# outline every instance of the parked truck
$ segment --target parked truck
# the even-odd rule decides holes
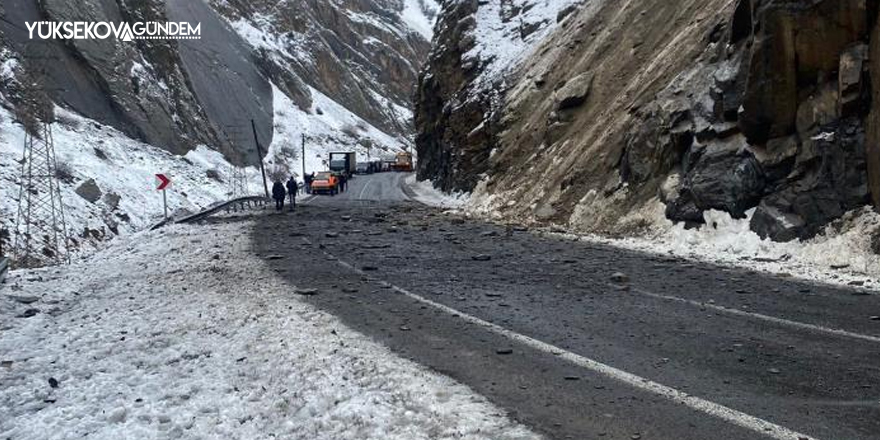
[[[413,155],[408,152],[401,152],[396,155],[396,160],[392,167],[393,170],[399,172],[413,172]]]
[[[329,156],[329,168],[331,172],[345,175],[349,177],[353,176],[357,170],[357,163],[356,154],[353,152],[331,152]]]

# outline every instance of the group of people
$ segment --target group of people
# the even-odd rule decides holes
[[[295,177],[291,176],[289,180],[284,185],[280,180],[276,180],[273,185],[272,194],[276,204],[276,211],[283,211],[285,200],[289,195],[290,201],[290,210],[293,211],[296,207],[296,199],[299,189],[298,183]]]
[[[296,207],[296,198],[299,191],[298,183],[295,176],[291,176],[286,184],[277,179],[273,184],[272,195],[276,203],[276,210],[279,211],[283,210],[286,198],[290,197],[290,210],[293,211]],[[304,176],[304,190],[306,194],[311,194],[311,186],[315,177],[315,173],[311,173]],[[343,174],[338,175],[339,192],[345,192],[348,187],[348,178]]]

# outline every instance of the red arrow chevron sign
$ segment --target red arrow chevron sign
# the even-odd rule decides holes
[[[162,174],[156,174],[157,182],[158,183],[157,190],[160,191],[164,191],[171,183],[171,181],[166,175]]]

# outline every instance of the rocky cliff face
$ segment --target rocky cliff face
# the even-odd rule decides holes
[[[846,212],[870,203],[880,192],[877,118],[871,83],[877,72],[877,1],[833,0],[802,2],[763,0],[608,1],[590,0],[572,6],[560,1],[556,21],[541,24],[554,29],[503,74],[503,96],[475,110],[456,104],[479,102],[487,89],[468,68],[467,56],[448,47],[480,31],[479,15],[486,2],[445,2],[437,47],[420,84],[417,115],[422,176],[437,179],[444,188],[476,189],[486,208],[510,218],[567,225],[581,230],[613,233],[628,232],[648,225],[654,205],[661,200],[667,219],[697,225],[707,210],[722,210],[742,219],[750,212],[753,231],[779,241],[810,237]],[[452,133],[446,124],[448,120],[459,122]]]

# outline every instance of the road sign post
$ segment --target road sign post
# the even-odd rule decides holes
[[[168,218],[167,193],[166,188],[171,184],[171,180],[167,176],[163,174],[156,174],[157,182],[157,190],[162,192],[163,197],[163,201],[164,217],[166,221]]]

